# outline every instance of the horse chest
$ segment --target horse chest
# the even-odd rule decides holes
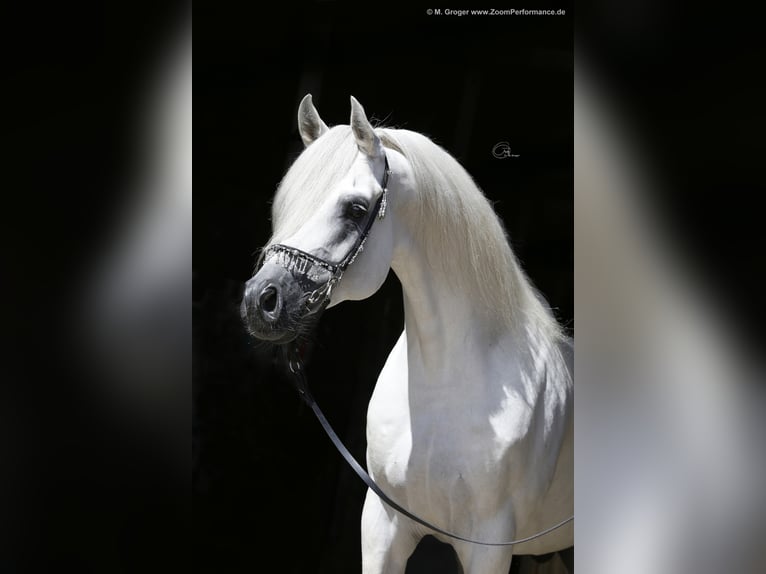
[[[416,414],[411,414],[406,394],[388,391],[373,397],[368,413],[368,465],[377,480],[414,503],[426,502],[431,506],[438,505],[446,507],[461,503],[468,498],[497,493],[494,483],[504,480],[504,461],[499,459],[495,449],[485,447],[494,443],[495,434],[487,415],[472,416],[464,403],[459,410],[434,402],[429,407],[417,409]]]
[[[376,481],[395,498],[439,521],[453,520],[471,509],[483,508],[492,513],[509,502],[509,486],[527,483],[528,456],[526,435],[531,427],[532,407],[500,387],[490,391],[483,381],[496,380],[501,374],[492,369],[490,360],[466,362],[461,367],[446,370],[438,375],[424,372],[422,365],[408,361],[406,340],[404,335],[392,351],[379,379],[369,405],[367,421],[368,467]],[[503,374],[508,379],[507,369]]]

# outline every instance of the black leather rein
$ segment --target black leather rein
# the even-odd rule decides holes
[[[294,385],[304,403],[311,409],[336,449],[352,469],[367,486],[387,505],[401,514],[433,531],[454,539],[474,544],[488,546],[509,546],[526,542],[543,536],[561,527],[573,520],[574,516],[569,517],[553,526],[531,536],[506,542],[490,542],[475,540],[452,533],[432,524],[412,513],[392,499],[377,485],[367,472],[358,462],[349,451],[335,432],[309,390],[303,364],[296,343],[291,343],[283,347],[285,355],[285,359],[293,378]]]

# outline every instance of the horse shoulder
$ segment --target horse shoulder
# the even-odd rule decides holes
[[[493,382],[487,395],[487,415],[491,434],[492,456],[501,468],[506,468],[510,474],[508,483],[518,485],[532,481],[544,489],[551,479],[565,438],[565,433],[571,414],[571,380],[568,375],[565,356],[564,361],[533,369],[506,347],[500,346],[497,352],[490,358],[488,375]]]

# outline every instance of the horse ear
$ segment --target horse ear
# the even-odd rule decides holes
[[[302,100],[299,106],[298,113],[298,126],[300,134],[305,146],[308,146],[322,135],[329,130],[328,126],[323,122],[313,104],[311,94],[307,94]]]
[[[376,157],[381,156],[383,152],[381,143],[379,138],[375,133],[372,126],[368,120],[362,105],[351,95],[351,127],[359,149],[369,157]]]

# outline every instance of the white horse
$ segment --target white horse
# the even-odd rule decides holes
[[[305,302],[313,285],[322,283],[320,261],[341,261],[356,245],[383,192],[386,165],[391,167],[384,216],[373,223],[364,248],[327,295],[330,305],[367,298],[377,291],[392,268],[403,286],[405,329],[380,373],[367,414],[367,467],[374,480],[391,498],[430,523],[468,538],[494,543],[523,538],[548,528],[573,514],[573,393],[570,343],[525,275],[511,249],[501,223],[477,185],[453,157],[421,134],[405,130],[372,128],[361,105],[351,97],[351,125],[327,128],[307,95],[301,103],[298,115],[299,130],[306,147],[283,178],[274,200],[272,246],[279,244],[305,254],[302,266],[292,266],[266,249],[265,263],[248,283],[241,312],[252,334],[284,344],[312,325],[319,313]],[[369,490],[361,517],[363,574],[401,573],[421,537],[434,533],[387,506]],[[573,546],[572,522],[544,536],[515,546],[483,546],[434,535],[453,546],[464,572],[471,574],[507,573],[513,554],[543,554]]]

